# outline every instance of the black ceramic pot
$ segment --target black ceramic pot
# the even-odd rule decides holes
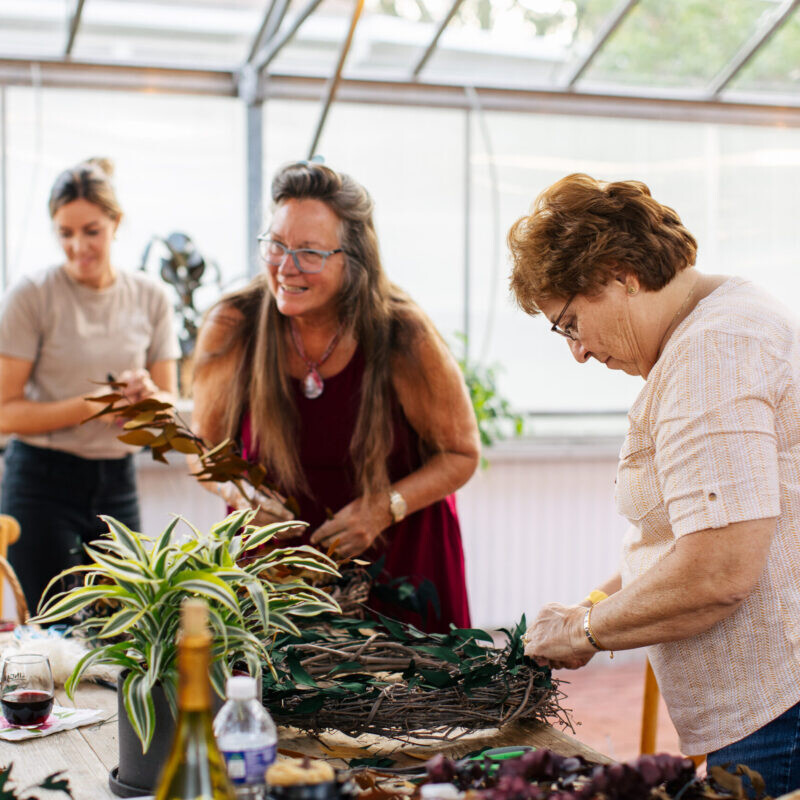
[[[156,685],[151,692],[155,708],[155,728],[152,741],[146,753],[142,753],[142,745],[130,723],[123,701],[122,687],[126,674],[122,672],[117,681],[118,705],[118,731],[119,765],[110,772],[109,779],[110,790],[117,796],[127,798],[150,794],[154,792],[163,765],[169,753],[175,728],[175,722],[165,695],[160,685]]]

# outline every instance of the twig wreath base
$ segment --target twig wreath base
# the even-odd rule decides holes
[[[502,727],[518,719],[554,723],[573,728],[559,700],[564,696],[547,668],[541,668],[523,656],[524,617],[514,629],[506,632],[508,640],[503,648],[494,647],[487,631],[453,628],[448,634],[426,634],[409,625],[380,616],[378,622],[328,616],[323,624],[303,629],[301,637],[280,636],[273,649],[274,674],[264,675],[264,700],[277,724],[290,725],[315,735],[331,728],[352,736],[368,734],[403,740],[431,739],[448,742],[480,730]]]

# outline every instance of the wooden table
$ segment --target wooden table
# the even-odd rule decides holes
[[[104,722],[55,734],[51,736],[14,743],[0,740],[0,764],[14,763],[12,778],[16,786],[28,786],[59,770],[64,770],[69,780],[75,800],[109,800],[115,797],[108,787],[108,772],[118,764],[117,733],[117,695],[113,690],[82,683],[76,694],[76,703],[79,707],[104,709],[109,714]],[[510,725],[500,733],[482,737],[472,737],[449,744],[439,742],[398,750],[395,743],[388,744],[398,765],[413,764],[440,751],[457,758],[484,745],[496,746],[525,744],[548,748],[565,755],[582,755],[593,761],[608,763],[610,759],[548,725],[522,722]],[[280,748],[329,759],[337,766],[344,766],[344,759],[368,755],[358,742],[334,735],[317,740],[282,730],[278,732]],[[58,704],[70,707],[74,706],[61,689],[56,693]]]
[[[46,737],[18,742],[0,741],[0,764],[13,763],[12,780],[16,786],[26,786],[38,782],[53,772],[64,770],[69,781],[75,800],[106,800],[115,797],[108,787],[108,773],[118,762],[116,709],[117,701],[116,691],[89,684],[81,684],[75,696],[75,703],[69,700],[62,689],[56,691],[57,704],[67,707],[99,708],[108,712],[108,718],[103,722],[50,735]]]

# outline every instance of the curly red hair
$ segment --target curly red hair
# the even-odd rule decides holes
[[[510,285],[518,303],[529,314],[539,313],[538,302],[555,297],[566,298],[579,294],[593,294],[606,284],[614,270],[622,269],[636,275],[643,289],[654,291],[663,288],[678,272],[696,263],[697,242],[674,210],[656,201],[645,184],[638,181],[602,182],[584,174],[572,174],[556,182],[537,197],[531,213],[518,219],[510,229],[507,239],[513,262]]]

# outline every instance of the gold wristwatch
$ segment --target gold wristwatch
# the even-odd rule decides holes
[[[395,490],[390,490],[389,497],[389,507],[394,523],[398,523],[405,518],[407,511],[407,502],[401,493]]]

